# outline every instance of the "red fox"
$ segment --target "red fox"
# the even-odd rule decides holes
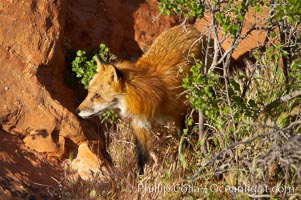
[[[189,72],[189,68],[191,64],[187,59],[191,53],[198,57],[202,57],[201,44],[198,40],[201,34],[191,25],[181,25],[172,28],[164,32],[158,36],[145,54],[135,62],[121,61],[115,64],[103,64],[97,56],[97,72],[89,83],[88,92],[87,96],[77,109],[78,115],[84,118],[92,117],[108,110],[114,110],[118,112],[122,118],[129,118],[136,137],[137,160],[139,172],[143,173],[145,164],[149,158],[151,150],[151,126],[152,122],[157,121],[162,122],[173,121],[180,132],[183,128],[187,106],[185,103],[186,97],[183,95],[182,80],[186,73],[179,73],[180,69]]]

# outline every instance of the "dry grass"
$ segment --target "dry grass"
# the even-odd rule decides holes
[[[154,136],[154,148],[160,161],[156,165],[151,161],[146,167],[144,176],[138,176],[137,171],[135,157],[135,149],[132,131],[129,127],[127,123],[121,122],[116,129],[112,129],[108,131],[111,139],[109,146],[109,151],[113,159],[115,166],[115,176],[101,182],[96,176],[94,180],[86,181],[81,180],[66,182],[68,188],[63,195],[64,199],[217,199],[215,198],[224,199],[228,198],[239,199],[250,199],[253,197],[265,197],[278,196],[280,199],[296,195],[300,195],[300,188],[296,188],[300,182],[300,172],[299,168],[300,163],[301,143],[301,137],[292,133],[292,132],[279,130],[272,127],[264,127],[259,125],[258,129],[271,130],[264,135],[258,135],[250,139],[228,147],[215,153],[220,155],[214,160],[214,152],[206,158],[199,155],[198,148],[188,144],[184,154],[188,166],[185,170],[178,158],[178,150],[179,139],[172,136],[166,128],[161,129],[164,134]],[[234,162],[234,147],[238,147],[241,160],[238,171]],[[273,187],[283,188],[287,186],[287,195],[283,192],[268,193],[264,190],[267,186],[270,190]],[[186,179],[195,173],[198,174],[194,180],[190,181]],[[261,188],[259,192],[255,193],[253,188],[247,188],[257,186]],[[235,181],[239,183],[240,191],[235,191]],[[291,167],[294,168],[295,173],[292,174]],[[238,172],[238,180],[234,179]]]
[[[154,148],[159,160],[157,165],[151,161],[146,167],[144,176],[139,176],[137,172],[135,154],[135,148],[132,131],[129,127],[127,123],[121,122],[116,129],[109,130],[108,133],[111,139],[108,150],[113,159],[115,167],[114,177],[109,178],[105,180],[101,180],[96,177],[92,180],[88,181],[79,180],[75,181],[70,180],[65,182],[64,191],[62,194],[63,199],[217,199],[215,198],[224,199],[228,198],[235,199],[252,199],[253,197],[270,198],[273,196],[281,199],[285,199],[289,197],[300,197],[300,186],[301,140],[301,136],[287,130],[280,130],[274,127],[257,126],[257,129],[267,133],[257,135],[253,137],[248,137],[236,144],[229,145],[225,148],[215,152],[211,152],[206,159],[200,153],[196,143],[188,145],[183,153],[188,167],[185,169],[178,157],[178,148],[179,140],[171,135],[168,129],[164,128],[160,130],[162,135],[154,137]],[[238,147],[240,163],[237,169],[234,157],[236,147]],[[194,175],[196,176],[191,180],[187,179]],[[256,185],[259,189],[255,189]]]

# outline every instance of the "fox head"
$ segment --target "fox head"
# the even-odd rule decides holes
[[[121,103],[122,93],[122,85],[121,81],[122,75],[121,73],[114,65],[101,63],[99,58],[100,57],[96,56],[97,66],[97,72],[89,83],[88,90],[88,94],[84,101],[80,104],[77,110],[79,116],[83,118],[87,118],[95,116],[100,114],[105,111],[109,110],[113,110],[120,109],[122,102]]]

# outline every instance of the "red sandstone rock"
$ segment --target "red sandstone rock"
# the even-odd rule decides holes
[[[26,146],[41,153],[47,153],[48,155],[61,157],[71,151],[83,142],[92,141],[98,143],[99,152],[105,152],[104,137],[98,128],[96,124],[88,121],[82,121],[73,113],[76,107],[74,99],[74,94],[64,83],[64,73],[66,69],[62,44],[64,23],[66,19],[63,3],[66,3],[62,1],[51,2],[39,0],[37,1],[25,0],[18,3],[14,3],[9,1],[1,2],[0,28],[0,94],[1,98],[0,107],[0,116],[1,128],[10,133],[18,134],[23,140]],[[110,162],[101,156],[103,162],[109,163]],[[4,177],[6,172],[0,172]]]
[[[67,6],[67,17],[65,29],[65,40],[73,49],[79,49],[90,50],[97,47],[101,43],[105,43],[110,49],[114,53],[120,58],[127,58],[136,57],[142,53],[141,50],[143,50],[163,31],[175,24],[175,20],[171,17],[165,16],[161,16],[155,20],[153,18],[158,17],[159,13],[157,7],[157,1],[155,0],[146,1],[138,0],[125,1],[121,0],[102,0],[104,1],[90,0],[85,1],[77,0],[71,0]]]

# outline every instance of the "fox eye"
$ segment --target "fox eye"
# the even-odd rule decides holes
[[[97,93],[93,96],[93,99],[96,99],[101,97],[101,95]]]

